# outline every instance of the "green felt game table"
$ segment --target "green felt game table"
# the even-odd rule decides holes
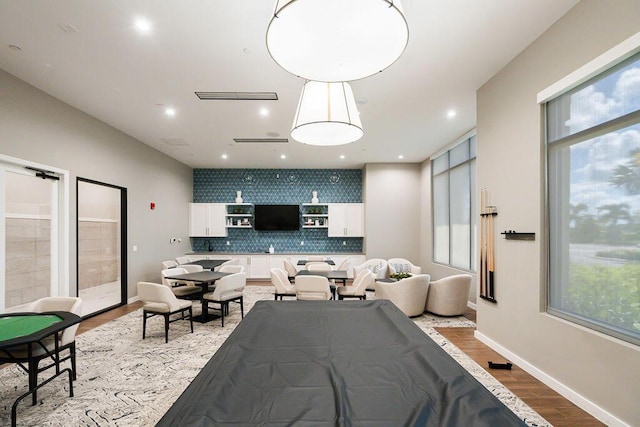
[[[60,336],[63,330],[80,322],[81,318],[77,315],[69,312],[56,312],[41,313],[8,313],[0,314],[0,363],[16,363],[29,374],[29,390],[17,398],[12,407],[12,426],[16,425],[16,413],[19,402],[31,394],[33,406],[37,401],[37,390],[41,387],[64,373],[69,373],[69,382],[70,396],[73,397],[73,374],[70,368],[60,369],[59,342]],[[55,367],[56,374],[38,384],[37,373],[50,367]],[[38,368],[39,361],[48,357],[52,362],[48,367]],[[50,343],[47,347],[45,339],[53,337],[53,349]]]
[[[18,315],[14,316],[0,317],[0,343],[21,337],[26,337],[43,330],[63,320],[60,317],[55,315],[40,315],[36,316],[27,314],[25,315]]]

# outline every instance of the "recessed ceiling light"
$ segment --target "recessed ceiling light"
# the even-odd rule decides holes
[[[449,110],[447,113],[447,117],[450,118],[451,118],[455,117],[457,113],[456,112],[455,110]]]
[[[226,160],[228,158],[227,154],[223,154],[222,153],[221,158]]]
[[[281,154],[280,157],[282,159],[286,159],[286,155],[285,154]]]
[[[165,114],[170,117],[174,117],[176,114],[176,110],[173,108],[169,107],[165,109]]]
[[[404,159],[404,155],[400,155],[399,154],[398,159]]]
[[[151,32],[152,28],[151,22],[144,18],[136,18],[135,22],[134,24],[137,31],[142,34],[147,34]]]
[[[340,155],[340,159],[345,159],[345,155],[341,154],[343,155]]]
[[[265,117],[269,115],[269,110],[266,108],[261,108],[259,112],[259,114],[263,117]]]

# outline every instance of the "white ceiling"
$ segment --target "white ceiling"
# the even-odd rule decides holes
[[[359,141],[342,147],[315,147],[303,145],[290,138],[290,128],[304,81],[279,68],[268,55],[264,35],[276,0],[0,0],[0,68],[193,168],[358,168],[369,162],[420,162],[476,126],[476,90],[579,1],[567,0],[401,0],[409,28],[409,41],[406,51],[396,63],[378,75],[352,82],[365,134]],[[278,101],[200,101],[195,91],[277,91]],[[288,144],[235,144],[232,138],[267,138],[275,134],[290,139]],[[151,33],[144,35],[136,31],[133,20],[142,16],[152,23]],[[188,146],[170,146],[161,139],[181,138]],[[64,32],[58,25],[69,24],[79,32]],[[167,117],[163,111],[169,106],[176,109],[175,117]],[[266,118],[259,114],[261,107],[270,110]],[[458,114],[450,120],[447,111],[454,109]]]

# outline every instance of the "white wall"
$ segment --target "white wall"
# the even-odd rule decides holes
[[[75,178],[82,177],[127,188],[128,204],[128,285],[129,297],[136,295],[135,284],[142,280],[160,281],[161,260],[173,258],[191,249],[188,234],[188,204],[192,196],[192,169],[151,148],[98,120],[46,94],[5,72],[0,69],[0,154],[40,163],[70,171],[71,177],[70,218],[71,230],[70,239],[71,253],[70,257],[71,289],[76,288],[75,217],[76,207]],[[169,244],[170,237],[182,238],[182,244]],[[153,211],[148,208],[152,200],[158,206]],[[137,245],[139,252],[132,252],[132,245]]]
[[[492,203],[497,206],[496,231],[511,229],[537,233],[533,243],[496,239],[496,305],[479,299],[477,303],[477,335],[543,380],[610,425],[625,422],[631,425],[640,425],[640,351],[638,347],[602,335],[546,314],[544,308],[546,281],[545,275],[544,192],[543,124],[540,106],[536,102],[536,94],[640,30],[640,2],[636,0],[619,0],[615,1],[583,0],[478,91],[477,157],[478,187],[486,187]]]
[[[365,230],[366,236],[363,249],[366,254],[367,258],[380,258],[387,259],[395,257],[406,258],[419,266],[420,254],[420,213],[421,187],[421,173],[419,164],[366,164],[363,174],[363,200],[365,204]]]

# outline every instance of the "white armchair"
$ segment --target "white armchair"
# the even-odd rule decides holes
[[[387,299],[394,303],[403,313],[410,317],[421,315],[424,311],[429,289],[429,285],[430,275],[426,274],[417,275],[395,282],[376,282],[375,287],[376,299]]]
[[[453,316],[462,315],[467,307],[469,293],[472,280],[472,276],[468,274],[460,274],[443,278],[430,283],[425,308],[426,311],[443,316]]]
[[[413,275],[421,274],[421,267],[415,265],[408,260],[403,258],[392,258],[387,261],[388,263],[388,267],[389,275],[399,273],[409,273]]]

